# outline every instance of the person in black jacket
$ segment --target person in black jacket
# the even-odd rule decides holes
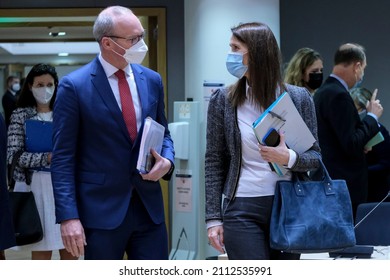
[[[5,259],[4,250],[11,247],[16,246],[10,209],[9,206],[9,202],[7,186],[6,173],[6,157],[7,139],[6,128],[4,120],[0,113],[0,260]]]
[[[16,103],[20,90],[20,80],[18,77],[14,76],[9,76],[7,79],[7,89],[3,96],[2,100],[2,104],[4,112],[6,127],[8,128],[10,121],[10,117],[13,111],[16,107]]]
[[[383,108],[377,99],[374,93],[367,107],[367,115],[361,120],[354,103],[348,91],[357,85],[362,81],[367,63],[365,52],[363,47],[357,44],[348,43],[340,46],[335,55],[334,60],[334,65],[332,73],[314,95],[318,126],[318,135],[324,163],[332,179],[341,179],[346,180],[350,195],[354,214],[355,216],[358,205],[367,201],[368,182],[367,167],[365,155],[366,151],[364,147],[369,140],[379,132],[378,118],[383,114]]]

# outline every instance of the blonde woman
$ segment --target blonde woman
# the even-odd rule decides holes
[[[289,84],[290,84],[307,88],[312,95],[314,94],[315,90],[321,86],[323,79],[323,60],[320,54],[316,51],[310,48],[300,48],[294,55],[290,61],[286,69],[285,73],[285,77],[284,81]]]

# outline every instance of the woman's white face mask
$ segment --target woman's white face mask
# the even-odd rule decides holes
[[[125,50],[125,54],[121,55],[115,51],[114,50],[112,51],[125,59],[127,63],[131,64],[141,64],[145,57],[148,50],[148,48],[143,39],[142,39],[128,49],[126,49],[121,46],[113,40],[110,38],[114,43],[122,49]]]
[[[31,89],[34,97],[38,103],[43,104],[48,104],[53,96],[55,88],[54,84],[53,86],[49,87],[32,87]]]

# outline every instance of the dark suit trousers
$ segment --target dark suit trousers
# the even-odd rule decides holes
[[[126,251],[127,259],[140,260],[146,260],[150,259],[157,260],[168,260],[168,240],[165,222],[160,224],[156,224],[152,221],[137,192],[134,189],[128,211],[122,224],[117,228],[112,230],[90,229],[85,229],[87,245],[85,249],[85,260],[122,260]]]

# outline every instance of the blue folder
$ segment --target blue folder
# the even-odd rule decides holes
[[[26,152],[52,152],[52,122],[36,120],[29,119],[25,121],[25,136],[26,134],[25,140]]]

